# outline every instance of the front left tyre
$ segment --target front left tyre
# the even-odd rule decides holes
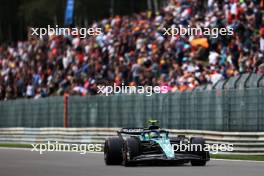
[[[122,151],[123,155],[123,162],[122,164],[127,167],[130,166],[134,166],[136,165],[135,161],[133,161],[134,158],[139,155],[140,151],[140,143],[138,139],[134,138],[128,138],[124,143]]]

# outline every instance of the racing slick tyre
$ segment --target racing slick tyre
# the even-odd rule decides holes
[[[194,166],[205,166],[207,161],[208,156],[209,158],[209,153],[208,151],[204,151],[205,144],[205,140],[203,138],[199,137],[195,137],[191,138],[191,144],[201,144],[199,145],[203,147],[200,149],[198,150],[200,151],[193,151],[193,154],[198,155],[201,157],[201,160],[191,160],[191,165]]]
[[[106,139],[104,149],[104,156],[105,164],[108,165],[118,165],[122,163],[122,139],[121,139],[118,137],[112,137],[114,138],[110,138]]]
[[[127,167],[130,166],[135,166],[136,164],[136,163],[132,161],[134,157],[138,156],[140,151],[140,144],[138,140],[139,139],[133,138],[128,138],[125,142],[123,146],[123,151],[122,149],[123,157],[123,165]]]

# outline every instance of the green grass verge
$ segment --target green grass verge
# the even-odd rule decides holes
[[[18,144],[4,143],[0,143],[0,147],[4,147],[15,148],[32,148],[32,145],[28,144]]]
[[[223,159],[238,160],[247,160],[260,161],[264,161],[264,155],[241,155],[225,154],[211,154],[211,156],[210,154],[211,158],[219,159]]]

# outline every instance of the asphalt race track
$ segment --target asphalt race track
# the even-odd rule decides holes
[[[212,160],[204,167],[194,167],[189,164],[181,166],[141,166],[129,168],[121,166],[105,166],[102,154],[90,154],[80,155],[79,153],[65,152],[47,152],[41,155],[37,152],[32,152],[28,150],[0,149],[0,176],[168,176],[240,176],[264,176],[264,162],[231,161],[221,160]]]

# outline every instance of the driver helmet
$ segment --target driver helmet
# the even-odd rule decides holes
[[[156,132],[150,132],[149,135],[150,138],[158,138],[158,133]]]

